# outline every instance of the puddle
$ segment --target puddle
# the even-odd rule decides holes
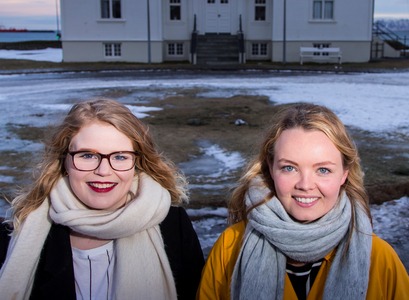
[[[213,193],[231,185],[234,178],[234,173],[244,165],[245,161],[243,157],[237,152],[229,152],[217,145],[211,143],[205,140],[202,140],[198,142],[201,151],[201,155],[193,158],[187,162],[183,162],[178,165],[186,176],[189,182],[189,190],[201,190],[205,193]]]

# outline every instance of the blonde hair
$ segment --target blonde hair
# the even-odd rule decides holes
[[[260,149],[258,156],[248,165],[244,175],[240,178],[238,186],[233,192],[229,200],[229,221],[231,224],[239,222],[243,220],[247,222],[247,215],[254,207],[246,208],[244,201],[244,197],[249,187],[251,180],[257,176],[259,176],[263,179],[263,183],[269,188],[271,192],[269,196],[257,205],[260,205],[272,197],[276,195],[274,184],[269,171],[269,163],[274,160],[275,143],[283,131],[294,128],[302,128],[306,130],[317,130],[323,132],[333,143],[341,153],[344,168],[348,170],[348,176],[345,182],[341,188],[341,192],[345,191],[351,202],[357,202],[364,210],[370,219],[370,213],[368,197],[364,187],[363,176],[357,149],[352,139],[349,135],[345,127],[338,117],[330,110],[326,107],[307,103],[295,103],[297,104],[284,105],[274,117],[272,126],[268,131]],[[355,206],[352,205],[351,227],[354,227],[355,211]]]
[[[168,160],[158,151],[147,126],[142,123],[126,106],[114,100],[101,98],[78,103],[73,106],[61,124],[55,128],[54,133],[45,145],[43,160],[38,167],[38,174],[35,178],[33,184],[24,191],[12,201],[13,211],[13,225],[16,230],[30,213],[37,208],[46,200],[55,184],[66,172],[64,163],[70,142],[83,126],[93,122],[103,122],[112,125],[119,131],[127,136],[132,142],[134,150],[139,153],[137,157],[135,168],[148,174],[170,192],[173,204],[179,204],[187,200],[186,180],[173,163]]]

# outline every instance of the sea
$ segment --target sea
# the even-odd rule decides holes
[[[35,41],[55,41],[60,39],[58,35],[57,36],[58,31],[47,31],[37,30],[39,31],[34,31],[12,32],[0,32],[0,42],[4,43],[5,42],[14,42]],[[409,46],[409,31],[395,31],[394,33],[402,39],[401,42]]]
[[[36,31],[32,31],[12,32],[0,32],[0,42],[5,43],[10,42],[10,43],[14,42],[37,41],[54,41],[59,40],[58,36],[57,35],[58,31],[45,31],[40,30]]]

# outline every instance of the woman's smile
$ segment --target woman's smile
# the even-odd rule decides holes
[[[319,199],[319,197],[293,197],[293,199],[295,199],[299,205],[306,207],[310,207],[314,205]]]
[[[100,182],[87,182],[88,186],[94,191],[100,193],[105,193],[109,192],[114,189],[117,184],[118,183]]]

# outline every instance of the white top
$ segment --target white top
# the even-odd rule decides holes
[[[77,300],[97,300],[112,299],[112,284],[115,261],[113,241],[97,248],[86,250],[82,250],[72,247],[75,282]]]

